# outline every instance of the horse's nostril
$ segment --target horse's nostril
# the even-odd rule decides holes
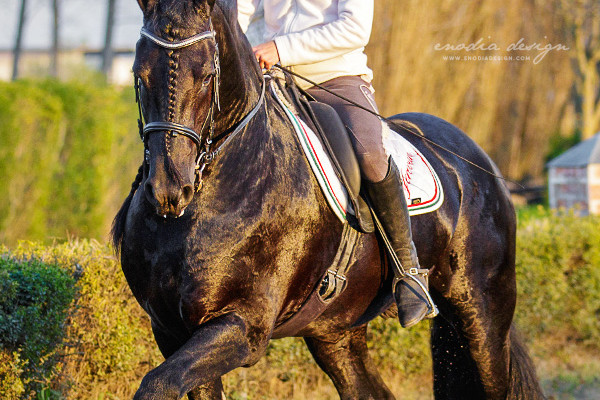
[[[151,183],[147,182],[149,183],[146,183],[144,189],[145,189],[145,193],[148,199],[155,200],[154,191],[154,189]]]
[[[164,185],[156,181],[150,180],[144,184],[144,194],[148,202],[152,205],[157,208],[157,212],[162,215],[166,213],[170,215],[178,214],[192,201],[194,194],[194,186],[189,184],[182,187],[175,185]]]
[[[182,199],[186,205],[190,203],[194,194],[194,190],[192,185],[185,185],[182,189]]]

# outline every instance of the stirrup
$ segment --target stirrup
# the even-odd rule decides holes
[[[420,288],[426,304],[429,311],[424,316],[413,323],[404,327],[411,326],[419,322],[423,319],[428,319],[433,318],[439,314],[439,311],[432,298],[427,288],[416,276],[421,275],[426,280],[428,279],[429,269],[420,269],[413,267],[403,272],[399,271],[395,275],[392,284],[392,289],[394,300],[397,301],[396,291],[399,283],[405,279],[409,279],[416,283],[419,288]],[[399,309],[402,304],[398,304]]]

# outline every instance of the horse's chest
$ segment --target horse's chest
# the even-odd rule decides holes
[[[231,304],[235,301],[231,287],[240,287],[239,274],[235,274],[230,263],[225,260],[210,260],[200,259],[197,253],[181,248],[175,251],[160,250],[151,245],[153,241],[147,241],[143,250],[135,266],[130,267],[126,275],[136,274],[136,281],[137,291],[136,296],[155,324],[166,327],[173,326],[182,326],[191,327],[199,324],[225,309],[231,308]]]

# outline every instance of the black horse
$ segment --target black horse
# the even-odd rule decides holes
[[[262,99],[263,75],[238,24],[235,0],[138,0],[144,14],[144,29],[137,45],[134,71],[144,118],[145,160],[113,225],[114,246],[120,250],[123,270],[136,299],[151,317],[155,339],[166,360],[144,377],[135,399],[177,399],[188,394],[190,399],[222,399],[221,376],[238,367],[253,365],[261,358],[278,327],[296,313],[316,287],[335,256],[344,227],[329,209],[284,112],[268,92]],[[422,265],[431,269],[432,294],[441,312],[433,321],[431,332],[435,399],[543,399],[530,361],[511,329],[515,300],[515,214],[503,181],[486,173],[404,131],[399,131],[426,156],[440,176],[446,199],[440,210],[412,218],[413,233]],[[319,316],[287,334],[303,337],[320,367],[330,376],[342,399],[393,399],[369,357],[366,342],[367,322],[392,305],[391,276],[382,248],[375,234],[360,234],[350,262],[346,288]],[[428,138],[497,174],[497,169],[484,152],[456,127],[435,117],[422,114],[405,114],[395,117],[416,124]]]

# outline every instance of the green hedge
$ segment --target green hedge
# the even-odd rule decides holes
[[[10,258],[0,259],[0,346],[5,358],[15,360],[13,368],[20,369],[20,383],[13,389],[6,387],[6,378],[1,380],[5,383],[0,385],[0,397],[7,398],[20,396],[44,388],[39,385],[53,378],[53,368],[57,361],[55,351],[62,341],[68,309],[75,295],[74,280],[69,272],[56,265],[43,263],[36,258],[19,262]],[[3,363],[5,367],[0,367],[0,375],[15,375],[9,371],[2,371],[8,364]],[[9,379],[12,387],[16,379]]]
[[[66,323],[67,329],[64,341],[54,349],[52,380],[41,380],[56,398],[81,399],[130,399],[143,375],[160,362],[161,358],[153,341],[147,317],[133,299],[117,263],[109,248],[92,241],[75,241],[48,247],[26,243],[4,253],[4,260],[21,260],[25,270],[30,265],[59,265],[63,270],[76,277],[77,294]],[[527,215],[519,221],[517,262],[518,294],[516,323],[528,342],[537,364],[546,363],[561,348],[568,349],[557,364],[543,367],[551,375],[567,368],[571,371],[590,370],[590,365],[583,357],[597,359],[600,352],[600,237],[598,217],[579,218],[569,214],[557,214],[541,209],[533,215]],[[300,339],[288,338],[271,342],[267,355],[257,365],[249,369],[239,369],[227,375],[224,380],[228,399],[264,398],[335,399],[337,395],[329,380],[318,368]],[[411,398],[430,398],[431,388],[431,363],[428,339],[428,323],[423,323],[411,329],[401,329],[395,320],[377,319],[370,324],[369,341],[371,353],[385,380],[397,396]],[[10,398],[1,392],[7,386],[22,394],[28,384],[30,362],[22,346],[5,346],[0,353],[0,394],[0,398]],[[575,363],[569,358],[575,352],[581,358]],[[12,296],[7,289],[5,296]]]
[[[517,321],[521,330],[530,338],[553,336],[560,336],[600,349],[600,216],[579,217],[571,213],[556,214],[540,207],[533,215],[526,215],[519,223],[517,247],[517,272],[518,290]]]
[[[5,194],[0,205],[0,243],[15,244],[18,239],[25,238],[44,241],[72,236],[105,239],[111,220],[127,193],[141,160],[142,150],[137,131],[135,102],[132,88],[119,89],[90,80],[81,82],[76,81],[64,83],[53,80],[0,82],[0,193]]]
[[[32,389],[39,395],[43,388],[45,398],[100,399],[109,394],[123,399],[130,398],[144,373],[161,360],[152,338],[148,319],[133,298],[118,264],[110,249],[94,241],[72,241],[67,243],[47,247],[30,243],[22,243],[12,250],[4,249],[2,258],[17,270],[28,271],[31,265],[44,269],[46,265],[54,272],[52,265],[60,265],[62,274],[67,274],[71,280],[62,285],[60,297],[46,290],[45,299],[69,297],[70,311],[61,322],[67,329],[58,344],[48,338],[55,338],[54,332],[44,328],[51,322],[40,322],[36,325],[20,324],[20,330],[25,332],[26,340],[9,346],[0,345],[0,383],[0,399],[35,398]],[[37,356],[31,354],[30,348],[40,341],[44,343],[54,343],[52,363],[46,364],[44,374],[36,374],[33,362]],[[36,277],[41,286],[51,286],[57,278],[47,273]],[[40,294],[35,303],[46,304]],[[34,342],[29,343],[30,338],[36,338]]]

